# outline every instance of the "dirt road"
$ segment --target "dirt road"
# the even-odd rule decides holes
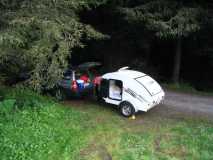
[[[177,119],[182,119],[190,117],[199,119],[206,118],[213,121],[213,96],[202,96],[189,94],[170,91],[166,91],[166,98],[163,103],[155,107],[146,113],[140,112],[142,113],[138,113],[137,117],[140,119],[141,118],[147,117],[148,118],[153,117],[157,117]],[[99,104],[94,100],[87,100],[81,101],[83,100],[79,100],[75,101],[68,101],[65,103],[69,105],[71,104],[75,104],[75,106],[83,106],[86,104]],[[112,108],[114,107],[107,105],[109,104],[101,104],[101,106],[108,108]]]
[[[175,111],[181,113],[185,115],[203,117],[207,117],[211,119],[213,119],[213,97],[211,96],[203,96],[188,94],[184,93],[180,93],[171,91],[166,91],[166,98],[162,105],[160,106],[159,107],[157,110],[164,108],[164,112],[166,108],[168,114],[170,114]]]

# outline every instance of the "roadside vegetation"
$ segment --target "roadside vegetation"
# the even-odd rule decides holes
[[[211,122],[199,118],[191,117],[186,118],[175,116],[169,117],[158,114],[152,115],[154,113],[140,113],[137,117],[136,121],[124,118],[118,115],[116,110],[106,105],[98,104],[91,102],[66,102],[62,104],[57,103],[54,99],[47,97],[43,97],[32,92],[20,89],[2,88],[0,95],[5,98],[0,103],[0,159],[4,160],[11,159],[22,160],[27,159],[40,160],[63,159],[83,160],[108,159],[112,158],[114,160],[159,159],[163,160],[191,159],[195,160],[197,159],[210,160],[213,155],[213,126]]]
[[[213,96],[213,90],[209,89],[207,92],[207,90],[203,91],[196,90],[192,85],[184,83],[176,84],[172,83],[168,83],[168,84],[165,83],[163,84],[164,88],[165,88],[169,90],[180,92],[192,94],[199,95],[209,96]]]

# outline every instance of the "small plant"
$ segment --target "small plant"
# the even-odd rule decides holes
[[[0,101],[0,115],[7,117],[9,116],[9,113],[10,115],[13,110],[15,105],[15,102],[17,102],[13,99],[9,99],[5,100],[4,99],[1,103]]]

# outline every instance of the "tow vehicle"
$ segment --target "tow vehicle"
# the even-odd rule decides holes
[[[100,76],[96,68],[99,68],[101,65],[101,63],[97,62],[87,62],[85,63],[84,63],[74,67],[73,66],[68,68],[63,77],[58,83],[55,93],[56,98],[59,100],[63,100],[67,98],[68,97],[80,97],[83,95],[93,94],[94,82],[95,77],[96,77]]]

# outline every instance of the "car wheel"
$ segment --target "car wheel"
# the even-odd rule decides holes
[[[133,115],[134,115],[135,111],[135,110],[132,104],[128,102],[122,102],[120,105],[120,110],[121,114],[125,117],[129,117]]]

